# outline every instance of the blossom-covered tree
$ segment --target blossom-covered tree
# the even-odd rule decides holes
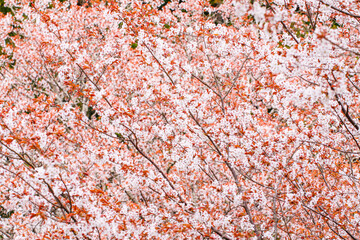
[[[8,0],[0,2],[0,74],[0,183],[0,238],[5,239],[353,239],[360,237],[359,193],[360,163],[359,122],[360,110],[359,47],[360,5],[357,0],[337,1],[313,0],[275,1],[265,0],[172,0],[89,0],[85,1],[67,0]]]

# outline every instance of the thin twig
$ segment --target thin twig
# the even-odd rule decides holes
[[[360,88],[352,81],[348,75],[346,75],[347,78],[356,89],[359,93],[360,92]]]
[[[132,139],[129,135],[128,140],[133,146],[140,154],[141,155],[153,165],[156,169],[163,177],[168,183],[173,190],[177,192],[177,191],[175,187],[172,182],[171,182],[167,176],[153,160],[142,151],[138,145],[136,136],[134,133],[130,134],[135,136],[135,140],[133,139]],[[183,199],[179,193],[177,193],[177,195],[181,203],[185,203],[186,206],[186,202]]]
[[[192,77],[196,79],[201,83],[207,87],[219,97],[221,96],[209,85],[198,77],[192,73],[189,73]],[[180,69],[184,71],[185,72],[187,72],[185,69],[180,66]]]
[[[57,207],[57,205],[56,204],[52,202],[48,199],[40,192],[36,189],[22,177],[18,174],[17,174],[14,172],[0,165],[0,168],[4,169],[6,171],[10,172],[10,173],[24,181],[27,185],[31,188],[40,196],[53,206]]]
[[[346,124],[340,117],[336,112],[334,109],[336,115],[342,123],[346,129],[347,131],[351,136],[358,148],[360,151],[360,146],[357,140],[350,130],[349,129]]]
[[[262,239],[262,234],[260,229],[259,229],[257,224],[253,221],[253,216],[252,218],[251,212],[246,201],[244,201],[242,205],[245,211],[249,218],[250,223],[254,226],[254,230],[258,239]],[[209,140],[216,150],[216,152],[221,156],[219,157],[224,157],[224,156],[218,147],[199,122],[194,116],[190,110],[189,111],[190,116],[201,129],[204,134]],[[238,180],[238,177],[235,170],[227,160],[224,160],[224,162],[227,167],[230,171],[234,180],[239,194],[243,191]]]
[[[66,191],[68,195],[69,204],[70,210],[71,213],[72,211],[72,201],[71,196],[66,184],[65,183],[62,178],[61,174],[59,174],[60,178],[60,179],[65,187]]]
[[[358,56],[360,56],[360,53],[358,52],[356,52],[350,49],[348,49],[342,46],[337,43],[334,42],[326,37],[324,37],[324,39],[333,45],[339,48],[340,49],[345,51],[348,52],[352,53]]]
[[[360,15],[357,15],[344,10],[340,9],[329,4],[324,2],[325,1],[320,0],[319,2],[320,2],[325,5],[333,9],[334,10],[335,10],[344,14],[352,17],[358,19],[360,18]]]
[[[240,68],[237,72],[237,73],[234,78],[232,82],[232,84],[230,88],[225,94],[223,98],[225,99],[229,94],[232,90],[240,76],[240,74],[242,70],[245,66],[246,62],[250,59],[249,54],[243,62]]]
[[[232,239],[226,236],[226,235],[222,233],[218,230],[213,227],[211,227],[211,230],[214,232],[223,239],[226,240],[230,240]]]
[[[303,206],[313,212],[325,218],[325,219],[329,220],[338,226],[349,235],[351,239],[355,240],[359,240],[358,239],[354,237],[351,233],[340,224],[338,222],[331,218],[327,216],[328,215],[330,214],[328,214],[326,215],[320,212],[313,209],[307,206],[306,204],[302,203],[302,207]],[[319,207],[320,209],[321,210],[325,212],[323,208]]]
[[[172,84],[175,85],[174,81],[173,80],[169,74],[161,63],[156,57],[152,51],[147,45],[148,44],[144,43],[143,44],[145,47],[150,53],[155,60],[159,65],[163,71],[169,79]]]
[[[350,115],[348,111],[348,105],[346,110],[343,104],[340,100],[340,98],[339,94],[337,94],[333,86],[330,82],[328,78],[327,81],[332,91],[334,91],[335,95],[335,97],[337,101],[341,108],[341,110],[344,115],[355,128],[357,130],[359,130],[359,127],[354,121]],[[335,81],[337,81],[337,80],[332,70],[332,75]]]
[[[299,42],[293,34],[288,28],[285,23],[281,20],[280,22],[284,28],[288,33],[295,41],[298,45],[299,43]],[[276,12],[269,2],[270,1],[266,0],[267,5],[274,14],[276,13]]]

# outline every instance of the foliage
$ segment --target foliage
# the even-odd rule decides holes
[[[160,0],[87,1],[68,0],[20,1],[0,1],[0,67],[0,239],[338,239],[357,239],[359,232],[360,124],[359,33],[360,7],[357,0],[339,1],[285,1],[253,0],[223,1],[185,0],[178,1]]]

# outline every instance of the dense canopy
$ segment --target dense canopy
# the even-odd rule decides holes
[[[360,4],[357,0],[95,0],[0,0],[0,239],[296,239],[360,239],[360,78]]]

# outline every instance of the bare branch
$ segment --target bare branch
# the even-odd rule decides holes
[[[171,188],[178,193],[177,194],[177,195],[181,203],[187,204],[181,196],[177,191],[175,187],[172,182],[171,182],[167,176],[153,160],[142,151],[138,145],[137,140],[132,139],[130,135],[128,138],[128,140],[132,145],[140,154],[141,155],[152,164],[155,168],[163,177],[168,183]],[[135,138],[136,138],[135,134],[131,134],[135,136]]]
[[[249,218],[250,223],[254,226],[254,230],[258,239],[262,239],[262,234],[258,226],[253,220],[250,209],[247,202],[245,200],[242,205],[242,206],[245,210],[245,211]],[[216,152],[221,156],[219,157],[224,157],[217,145],[215,143],[198,121],[191,112],[189,109],[189,112],[190,116],[201,129],[204,134],[209,140],[216,150]],[[230,171],[237,187],[238,193],[244,192],[243,191],[238,180],[238,176],[237,176],[236,172],[229,162],[225,159],[224,162]]]
[[[173,86],[174,84],[175,86],[175,83],[169,74],[161,63],[156,57],[152,51],[147,45],[148,44],[143,43],[143,44],[145,47],[150,53],[155,60],[159,65],[163,71],[169,79]]]
[[[328,214],[326,216],[325,214],[318,211],[309,207],[305,204],[302,201],[302,206],[303,206],[311,211],[315,213],[332,222],[338,226],[349,235],[351,239],[356,240],[358,240],[359,239],[354,236],[346,229],[340,224],[332,218],[329,217]],[[321,210],[325,212],[321,207],[319,207],[320,209]]]
[[[293,34],[288,28],[285,23],[281,20],[280,22],[286,31],[294,40],[298,45],[299,43],[299,42],[295,36]],[[267,5],[273,13],[277,13],[276,12],[269,2],[270,1],[266,0]]]
[[[226,235],[222,233],[218,230],[213,227],[211,227],[211,230],[214,232],[223,239],[226,240],[230,240],[232,239],[226,236]]]
[[[198,77],[192,73],[189,73],[192,77],[196,79],[200,82],[207,87],[219,97],[221,96],[209,85]],[[187,72],[185,69],[180,66],[180,70],[181,69],[185,72]]]
[[[350,115],[347,108],[346,110],[343,104],[340,100],[340,98],[339,94],[337,94],[333,86],[330,82],[328,78],[327,81],[330,87],[335,93],[335,97],[337,101],[341,108],[341,110],[342,112],[349,121],[355,128],[357,130],[359,130],[359,126],[356,124]],[[333,72],[333,71],[331,72],[334,79],[336,82],[336,78]]]
[[[324,39],[333,45],[339,48],[340,49],[344,50],[344,51],[352,53],[358,56],[360,56],[360,53],[358,52],[356,52],[350,49],[348,49],[342,46],[337,43],[334,42],[326,37],[324,37]]]
[[[322,0],[318,1],[325,5],[331,8],[332,9],[344,14],[352,17],[358,19],[360,18],[360,15],[358,15],[351,13],[346,10],[343,10],[333,6],[327,3],[326,3]]]

